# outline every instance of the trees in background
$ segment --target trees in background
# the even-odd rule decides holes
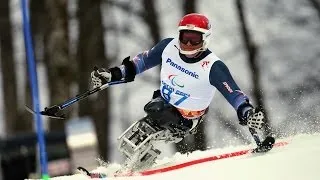
[[[53,105],[64,101],[75,95],[71,90],[80,93],[92,88],[90,81],[90,73],[95,65],[102,67],[109,67],[114,60],[118,59],[120,63],[126,55],[118,53],[122,47],[118,41],[122,41],[124,37],[135,42],[137,46],[146,46],[150,47],[162,39],[161,29],[162,27],[160,19],[163,12],[158,12],[157,1],[143,0],[132,3],[128,1],[105,0],[91,1],[77,1],[31,0],[30,8],[31,22],[37,62],[45,69],[47,79],[49,100],[48,104]],[[9,0],[0,0],[0,54],[3,100],[4,108],[5,128],[7,135],[13,135],[18,132],[33,131],[33,116],[24,110],[24,104],[32,106],[30,87],[26,74],[23,85],[25,96],[19,99],[19,91],[17,65],[14,59],[13,32],[17,30],[13,28],[10,16]],[[109,151],[111,144],[108,138],[110,130],[110,91],[106,90],[76,104],[77,109],[70,107],[65,112],[70,117],[70,112],[80,117],[90,116],[94,121],[98,139],[99,153],[104,160],[108,160]],[[260,66],[259,60],[262,49],[253,37],[253,33],[248,26],[244,1],[234,0],[242,39],[249,67],[252,73],[253,97],[255,102],[259,105],[266,107],[264,94],[262,90]],[[303,78],[304,82],[287,87],[281,87],[277,91],[289,107],[294,106],[297,111],[294,119],[314,117],[312,124],[316,124],[318,120],[316,116],[318,111],[314,104],[298,104],[306,95],[314,93],[318,89],[320,83],[315,74],[309,74]],[[205,122],[200,126],[198,134],[188,140],[178,144],[177,148],[181,153],[201,149],[206,149]],[[220,122],[221,126],[226,129],[246,143],[246,138],[239,135],[236,125],[228,120],[218,111],[214,119]],[[178,8],[183,14],[197,12],[200,1],[194,0],[183,0]],[[71,3],[77,8],[76,25],[71,30],[69,24],[71,18],[67,12]],[[126,23],[118,25],[117,14],[109,13],[115,9],[122,9],[130,18],[126,19]],[[49,130],[64,130],[65,121],[50,120]],[[134,23],[144,23],[139,28],[147,28],[149,32],[148,36],[139,34],[131,27],[137,27]],[[319,16],[319,2],[315,0],[309,0],[310,6],[314,10],[316,15]],[[122,99],[124,109],[130,108],[127,102],[131,95],[127,89]],[[158,80],[145,76],[140,76],[146,83],[157,84]],[[77,37],[74,42],[70,42],[70,35]],[[108,24],[103,24],[103,15],[105,14]],[[318,67],[316,61],[312,61],[312,68]],[[137,22],[132,22],[132,17],[136,18]],[[294,68],[301,67],[302,63]],[[309,22],[304,19],[304,23]]]
[[[10,16],[9,0],[0,1],[0,55],[2,78],[2,84],[3,100],[4,109],[3,109],[5,121],[5,125],[4,129],[8,137],[17,133],[32,131],[32,120],[26,117],[24,111],[24,104],[19,101],[18,97],[17,72],[16,74],[17,67],[13,55],[14,51],[13,40],[13,31],[12,24]]]
[[[49,104],[57,104],[67,99],[71,96],[70,90],[73,83],[78,84],[78,92],[83,92],[91,88],[89,75],[94,66],[104,67],[108,67],[110,63],[110,59],[106,55],[107,45],[103,42],[109,27],[104,27],[102,22],[102,1],[80,1],[77,4],[78,39],[76,44],[76,54],[74,59],[70,54],[70,50],[69,29],[68,22],[70,18],[67,13],[68,5],[67,1],[43,1],[31,0],[32,25],[36,52],[43,52],[36,55],[37,59],[42,61],[45,66],[48,79],[49,95],[50,99]],[[78,104],[79,108],[78,117],[89,116],[93,118],[98,139],[99,153],[103,159],[108,160],[108,140],[107,135],[109,131],[109,94],[107,90],[106,91],[82,101]],[[155,2],[146,0],[142,0],[141,3],[143,10],[134,12],[134,15],[142,19],[148,27],[152,41],[150,44],[155,44],[161,40],[160,27]],[[183,153],[199,149],[204,150],[206,148],[205,123],[204,121],[199,128],[198,133],[193,137],[187,141],[183,141],[177,145],[177,150]],[[182,2],[181,6],[183,11],[182,15],[197,11],[197,0],[187,0]],[[64,130],[64,121],[50,120],[50,130]],[[105,3],[104,10],[108,11],[109,6],[118,7],[126,9],[131,8],[125,4],[107,1],[103,1]],[[17,102],[16,100],[11,102]]]
[[[44,30],[44,58],[43,58],[47,72],[49,96],[50,98],[49,104],[52,105],[61,103],[70,98],[71,85],[74,83],[75,75],[74,70],[75,70],[74,66],[75,64],[74,60],[70,58],[69,48],[68,14],[67,9],[68,1],[60,1],[44,0],[44,8],[47,12],[43,14],[46,18],[47,16],[46,21],[42,23],[42,27]],[[50,119],[50,123],[49,126],[50,130],[63,130],[65,126],[65,120],[58,121],[55,119]],[[66,113],[66,117],[69,118],[69,113]]]
[[[260,70],[259,61],[258,57],[259,49],[257,45],[254,41],[251,35],[247,22],[245,14],[245,10],[244,3],[242,0],[236,0],[235,3],[236,3],[237,11],[239,19],[241,31],[242,36],[244,45],[246,49],[245,51],[247,55],[248,64],[250,68],[253,87],[253,98],[259,107],[260,106],[266,108],[265,103],[265,98],[263,93],[262,82]],[[270,125],[269,117],[266,109],[265,109],[264,108],[265,113],[265,119],[266,123]],[[266,134],[270,133],[271,129],[267,128],[266,129]]]
[[[15,69],[15,65],[13,57],[13,47],[12,28],[9,14],[10,16],[9,0],[0,1],[0,33],[1,31],[0,38],[0,50],[1,60],[2,80],[3,84],[2,88],[4,100],[4,108],[5,116],[4,116],[7,120],[5,124],[5,129],[8,135],[14,133],[17,128],[18,123],[17,122],[18,108],[17,89]]]
[[[79,25],[79,34],[76,60],[78,68],[77,75],[78,77],[79,91],[83,92],[91,88],[90,74],[92,71],[94,66],[103,67],[109,67],[109,62],[105,55],[106,54],[105,50],[104,37],[105,36],[104,27],[102,23],[101,0],[95,1],[79,1],[77,14]],[[107,147],[110,145],[108,137],[110,130],[109,126],[110,124],[109,105],[110,107],[109,92],[107,89],[105,91],[97,94],[97,96],[88,98],[79,104],[79,117],[87,116],[91,116],[94,122],[97,135],[99,153],[102,159],[107,160],[110,148]]]
[[[309,0],[310,3],[313,7],[317,13],[319,19],[320,21],[320,2],[317,0]]]

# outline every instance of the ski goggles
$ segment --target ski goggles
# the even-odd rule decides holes
[[[203,33],[195,31],[185,30],[181,30],[179,34],[179,39],[181,43],[186,44],[189,42],[190,42],[190,44],[194,46],[197,45],[201,44],[203,41]]]

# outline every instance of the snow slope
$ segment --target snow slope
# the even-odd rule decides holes
[[[145,176],[121,177],[108,177],[107,179],[127,180],[148,179],[156,180],[171,179],[179,180],[194,179],[232,180],[283,180],[287,179],[294,180],[320,180],[320,134],[302,134],[285,139],[277,140],[277,142],[288,142],[288,145],[277,147],[265,154],[245,154],[240,156],[227,158],[201,163],[163,173],[159,173]],[[179,164],[209,157],[215,156],[220,155],[232,152],[242,152],[247,149],[254,147],[252,146],[243,146],[241,147],[231,147],[220,149],[209,150],[201,152],[197,152],[187,155],[176,154],[171,158],[162,159],[157,163],[164,164],[167,166],[171,166],[169,162],[173,164]],[[55,180],[68,179],[84,180],[88,178],[80,174],[75,175],[51,178]],[[110,165],[112,166],[108,169],[100,167],[93,171],[109,171],[118,166],[119,165]]]

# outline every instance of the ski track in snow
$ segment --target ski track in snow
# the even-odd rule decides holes
[[[109,180],[113,179],[120,180],[137,180],[144,179],[161,180],[165,179],[186,180],[202,179],[223,180],[288,180],[319,180],[320,178],[320,134],[315,134],[311,135],[305,134],[301,134],[289,138],[279,139],[275,142],[280,142],[285,141],[289,143],[288,145],[281,147],[276,147],[269,152],[264,154],[247,155],[208,162],[190,166],[180,169],[162,173],[146,176],[118,177],[110,177],[104,178]],[[207,157],[251,148],[254,146],[241,146],[237,147],[231,147],[220,149],[215,149],[204,151],[200,151],[194,152],[188,155],[182,155],[178,153],[171,158],[167,158],[157,161],[158,166],[167,166]],[[81,174],[76,174],[69,176],[65,176],[50,178],[54,180],[85,180],[89,178]],[[103,172],[111,172],[116,170],[120,166],[117,164],[110,164],[109,168],[99,167],[92,171]]]

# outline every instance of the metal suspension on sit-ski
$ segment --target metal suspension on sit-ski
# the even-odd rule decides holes
[[[173,142],[179,142],[183,138],[177,136],[167,129],[162,128],[153,124],[150,120],[150,117],[147,116],[131,125],[124,133],[120,135],[118,139],[119,141],[119,145],[118,147],[119,151],[123,153],[127,158],[124,165],[123,170],[131,170],[135,171],[150,167],[153,165],[157,157],[160,155],[161,151],[154,147],[155,143],[162,142],[170,143]]]

